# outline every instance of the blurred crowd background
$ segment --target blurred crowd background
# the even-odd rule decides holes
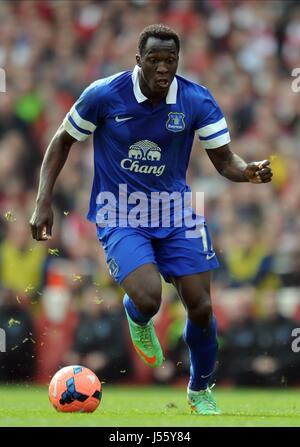
[[[219,326],[220,355],[216,376],[218,384],[268,386],[300,385],[300,354],[292,351],[292,330],[300,325],[300,146],[300,94],[292,90],[292,70],[300,65],[300,5],[298,0],[178,0],[74,0],[1,0],[0,5],[0,65],[6,72],[6,93],[0,93],[0,326],[6,330],[7,353],[0,353],[0,380],[48,382],[57,368],[70,364],[81,363],[91,368],[106,382],[162,383],[185,383],[188,372],[188,353],[181,336],[185,321],[184,309],[171,286],[163,285],[163,305],[154,320],[166,354],[165,366],[155,371],[147,368],[133,352],[121,303],[123,293],[110,277],[94,226],[85,219],[93,175],[92,139],[73,147],[68,161],[57,182],[54,198],[55,220],[52,240],[47,243],[32,241],[28,222],[34,208],[41,160],[48,144],[69,109],[85,87],[92,81],[134,67],[138,35],[145,26],[154,23],[164,23],[174,28],[181,38],[179,74],[207,86],[212,92],[225,114],[232,136],[232,149],[248,161],[270,159],[274,173],[274,182],[263,186],[231,183],[216,172],[199,142],[195,141],[187,180],[194,191],[204,191],[206,217],[222,267],[214,273],[212,295]]]

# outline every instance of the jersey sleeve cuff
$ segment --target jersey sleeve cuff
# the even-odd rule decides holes
[[[215,149],[220,147],[226,144],[230,143],[230,141],[231,141],[229,132],[227,132],[223,134],[211,139],[207,140],[202,140],[200,139],[202,147],[205,149]]]
[[[72,125],[68,118],[68,116],[66,116],[62,124],[63,127],[66,132],[67,132],[74,138],[78,141],[85,141],[89,136],[89,134],[86,134],[81,132]]]

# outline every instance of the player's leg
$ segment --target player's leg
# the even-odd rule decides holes
[[[151,263],[152,264],[145,264],[128,274],[121,284],[122,287],[126,292],[124,299],[125,308],[130,316],[136,323],[145,324],[158,312],[161,302],[161,279],[156,265]]]
[[[97,233],[100,241],[104,249],[110,273],[126,293],[124,297],[124,305],[129,325],[131,337],[136,351],[145,363],[153,367],[160,366],[163,360],[163,354],[153,326],[152,317],[156,314],[159,309],[161,300],[161,279],[157,268],[151,240],[142,232],[130,227],[124,228],[118,228],[108,231],[101,228],[97,227]]]
[[[188,400],[193,413],[200,414],[219,414],[219,410],[209,388],[209,382],[211,379],[214,371],[217,355],[218,346],[217,341],[217,331],[216,320],[213,314],[210,293],[210,272],[204,272],[196,274],[182,276],[180,277],[172,277],[172,281],[176,288],[185,306],[187,313],[187,319],[184,334],[184,338],[189,349],[190,359],[191,364],[190,369],[190,379],[188,387]]]
[[[212,377],[217,354],[217,337],[216,320],[212,313],[210,294],[210,276],[209,271],[219,266],[204,219],[203,223],[199,228],[195,227],[192,236],[186,231],[191,229],[184,226],[174,229],[167,238],[156,242],[156,249],[155,253],[159,270],[166,280],[173,282],[187,310],[187,320],[184,333],[184,337],[189,349],[191,365],[191,377],[188,389],[190,403],[194,402],[194,397],[197,396],[197,406],[191,404],[192,411],[199,414],[216,414],[218,411],[208,386],[209,381]]]
[[[141,266],[129,274],[121,284],[126,293],[123,301],[128,321],[132,341],[135,349],[138,354],[145,363],[152,367],[157,367],[161,365],[163,361],[163,353],[153,325],[152,318],[158,311],[161,303],[161,280],[156,265],[152,264],[146,264]]]

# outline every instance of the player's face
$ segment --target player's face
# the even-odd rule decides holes
[[[137,55],[137,63],[143,69],[141,74],[144,82],[149,90],[154,94],[161,94],[159,95],[167,94],[169,88],[175,76],[178,64],[178,54],[176,45],[173,39],[169,40],[163,40],[151,37],[147,41],[143,54],[142,56]]]

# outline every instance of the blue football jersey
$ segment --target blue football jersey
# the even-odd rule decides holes
[[[186,182],[186,174],[195,133],[199,136],[203,148],[212,150],[230,142],[229,132],[223,113],[208,89],[177,75],[170,86],[167,97],[154,107],[141,91],[138,78],[140,68],[136,66],[133,71],[126,71],[94,82],[84,90],[63,121],[64,129],[78,141],[83,141],[93,133],[94,145],[94,177],[88,216],[89,220],[96,222],[98,209],[102,206],[97,198],[101,192],[111,192],[116,199],[117,209],[120,189],[126,187],[126,195],[139,191],[145,193],[150,200],[150,193],[164,191],[171,193],[175,191],[182,194],[190,189]]]

